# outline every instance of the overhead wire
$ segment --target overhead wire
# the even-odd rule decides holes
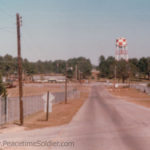
[[[30,37],[29,33],[26,33],[28,32],[24,29],[25,32],[24,32],[22,36],[24,44],[26,44],[29,48],[33,50],[34,49],[40,50],[39,49],[41,50],[40,47],[39,43],[37,41],[34,45],[34,48],[33,45],[33,40],[32,40],[31,39],[31,35]],[[32,42],[32,43],[31,45],[31,40]],[[29,39],[30,39],[30,40],[29,41]]]
[[[5,4],[3,0],[0,0],[0,14],[4,15],[2,16],[6,16],[8,17],[3,17],[2,19],[6,18],[7,20],[7,21],[11,19],[12,22],[15,17],[16,16],[11,14],[7,11],[8,9]],[[12,23],[12,27],[16,26],[15,25],[15,23]],[[0,26],[4,26],[2,24],[1,24]],[[9,28],[11,28],[10,26]],[[3,27],[0,27],[1,28]],[[4,28],[5,28],[6,27],[4,27]],[[7,26],[7,28],[8,28],[8,27]]]
[[[0,0],[0,14],[7,16],[6,19],[8,20],[9,19],[13,20],[14,16],[15,15],[10,14],[7,10],[8,10],[6,6],[6,5],[3,0]],[[15,29],[15,25],[13,22],[11,26],[6,26],[8,25],[5,26],[4,24],[0,24],[0,30],[4,32],[13,33],[15,33],[14,30],[11,29]]]
[[[16,16],[11,14],[7,11],[8,9],[6,6],[6,5],[3,0],[0,0],[1,4],[0,6],[4,5],[3,6],[2,8],[1,6],[2,13],[3,11],[5,15],[7,15],[12,18],[12,17]]]
[[[4,21],[0,24],[0,32],[3,33],[1,32],[5,32],[15,35],[16,34],[15,29],[15,24],[13,22],[13,18],[15,22],[15,16],[10,14],[7,10],[9,9],[6,8],[6,4],[5,6],[4,1],[0,0],[0,12],[1,16],[0,14],[2,20]],[[6,18],[7,19],[7,23],[6,25],[5,20],[2,19]],[[0,63],[6,63],[6,62],[0,60]],[[7,25],[9,20],[10,23],[8,23],[12,25]],[[4,33],[0,35],[4,36],[2,35],[6,33]],[[10,62],[7,61],[7,63],[10,63]]]

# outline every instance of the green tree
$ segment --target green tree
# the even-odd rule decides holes
[[[123,84],[125,81],[129,76],[129,63],[122,59],[123,60],[117,61],[117,77],[118,79],[122,79]]]
[[[114,73],[116,62],[115,58],[111,56],[109,57],[108,57],[106,61],[107,65],[108,73],[107,74],[108,78],[112,79],[113,77],[114,79]]]
[[[150,57],[148,57],[147,60],[147,72],[148,78],[150,81]]]
[[[139,70],[138,66],[139,60],[136,58],[131,58],[133,59],[129,59],[129,68],[130,78],[137,78],[137,75],[139,75]]]
[[[91,75],[92,65],[90,60],[84,57],[80,57],[76,58],[73,58],[68,60],[67,63],[68,67],[72,67],[72,78],[75,73],[76,64],[78,67],[78,72],[79,70],[82,74],[82,77],[85,78],[87,78]]]
[[[59,73],[64,74],[65,72],[66,65],[66,61],[62,60],[55,60],[52,64],[52,71],[55,73]]]
[[[2,80],[2,75],[0,73],[0,96],[5,97],[7,96],[6,88],[5,87]]]
[[[90,76],[91,74],[92,69],[92,65],[89,59],[87,59],[83,57],[79,57],[77,60],[79,70],[81,70],[79,71],[83,73],[82,74],[83,78],[86,78]]]
[[[100,73],[100,75],[101,77],[112,78],[114,77],[114,70],[116,62],[114,57],[110,56],[109,56],[106,60],[104,56],[100,56],[99,63],[99,68],[98,66]]]
[[[98,68],[100,72],[100,77],[107,77],[108,73],[108,70],[106,60],[104,56],[102,54],[99,59],[99,67]]]
[[[143,57],[139,60],[138,66],[139,70],[140,73],[144,75],[145,79],[146,77],[148,66],[147,58]]]

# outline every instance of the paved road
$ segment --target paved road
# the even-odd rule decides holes
[[[122,100],[119,100],[112,96],[101,86],[93,86],[92,91],[89,98],[80,110],[73,119],[70,124],[64,126],[53,128],[48,128],[31,131],[26,132],[22,132],[9,134],[4,134],[0,135],[0,140],[3,141],[7,139],[9,141],[34,141],[42,140],[40,141],[50,140],[53,142],[61,142],[58,144],[65,142],[74,142],[74,146],[66,146],[58,147],[60,146],[45,147],[47,146],[39,147],[24,147],[24,149],[31,150],[29,149],[56,150],[150,150],[150,110],[143,107],[128,103]],[[17,149],[21,149],[20,147]]]

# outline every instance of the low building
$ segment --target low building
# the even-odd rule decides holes
[[[65,82],[65,76],[59,75],[45,75],[41,74],[39,75],[33,75],[32,80],[34,82],[38,82],[43,83],[47,82],[54,83],[61,83]]]

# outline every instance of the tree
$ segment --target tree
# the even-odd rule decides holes
[[[72,67],[67,67],[66,70],[67,68],[66,72],[67,70],[67,77],[71,79],[72,78],[73,78],[74,73]]]
[[[134,66],[138,67],[139,60],[136,58],[131,58],[130,60],[129,58],[129,63],[134,65]]]
[[[129,76],[129,63],[122,59],[123,60],[117,61],[117,77],[118,79],[122,79],[123,84],[125,81]]]
[[[91,74],[92,69],[92,65],[89,59],[87,59],[83,57],[79,57],[77,60],[78,64],[78,69],[79,67],[80,72],[82,72],[83,79],[84,78],[86,78],[90,76]]]
[[[107,59],[106,63],[107,62],[108,71],[109,70],[107,75],[109,79],[110,77],[110,79],[114,78],[114,74],[116,62],[115,58],[111,56],[110,55]]]
[[[148,57],[147,60],[147,72],[148,78],[150,81],[150,57]]]
[[[99,66],[100,76],[103,77],[107,77],[108,70],[106,61],[104,56],[102,54],[99,59]]]
[[[77,64],[78,68],[78,72],[79,70],[82,74],[82,77],[85,78],[87,78],[91,75],[92,65],[90,60],[85,58],[86,57],[80,57],[76,58],[73,58],[68,60],[67,63],[68,67],[72,67],[72,72],[73,70],[72,74],[72,78],[75,73],[75,70],[77,69],[75,69]]]
[[[66,61],[62,60],[55,60],[52,64],[52,72],[57,73],[59,73],[64,74],[65,72],[66,65]]]
[[[129,68],[130,78],[136,78],[139,73],[139,69],[138,66],[139,60],[136,58],[131,58],[133,59],[129,59]]]
[[[37,73],[36,68],[34,65],[35,64],[30,62],[26,59],[24,59],[23,62],[23,70],[27,75],[31,75]]]
[[[0,96],[5,97],[7,96],[6,88],[5,87],[2,80],[2,75],[0,73]]]
[[[99,67],[98,67],[100,72],[100,76],[103,77],[110,78],[110,79],[114,77],[114,70],[116,62],[114,57],[110,56],[109,56],[106,60],[104,56],[100,56],[99,63]]]
[[[143,57],[139,60],[138,64],[139,72],[145,76],[143,77],[146,77],[148,66],[147,59],[144,57]]]
[[[30,75],[40,73],[56,73],[65,74],[66,62],[65,60],[47,61],[43,61],[39,60],[35,62],[31,62],[26,59],[22,59],[23,68],[23,72],[24,72],[28,75]],[[13,57],[10,55],[5,55],[4,57],[0,56],[0,73],[1,71],[2,75],[7,76],[16,73],[18,68],[18,61],[17,57]],[[87,59],[83,57],[78,57],[80,58],[74,58],[67,60],[68,66],[73,67],[73,70],[69,73],[71,78],[71,75],[73,78],[75,70],[75,65],[79,64],[78,65],[78,67],[83,74],[84,77],[88,77],[91,73],[92,65],[89,59]]]

